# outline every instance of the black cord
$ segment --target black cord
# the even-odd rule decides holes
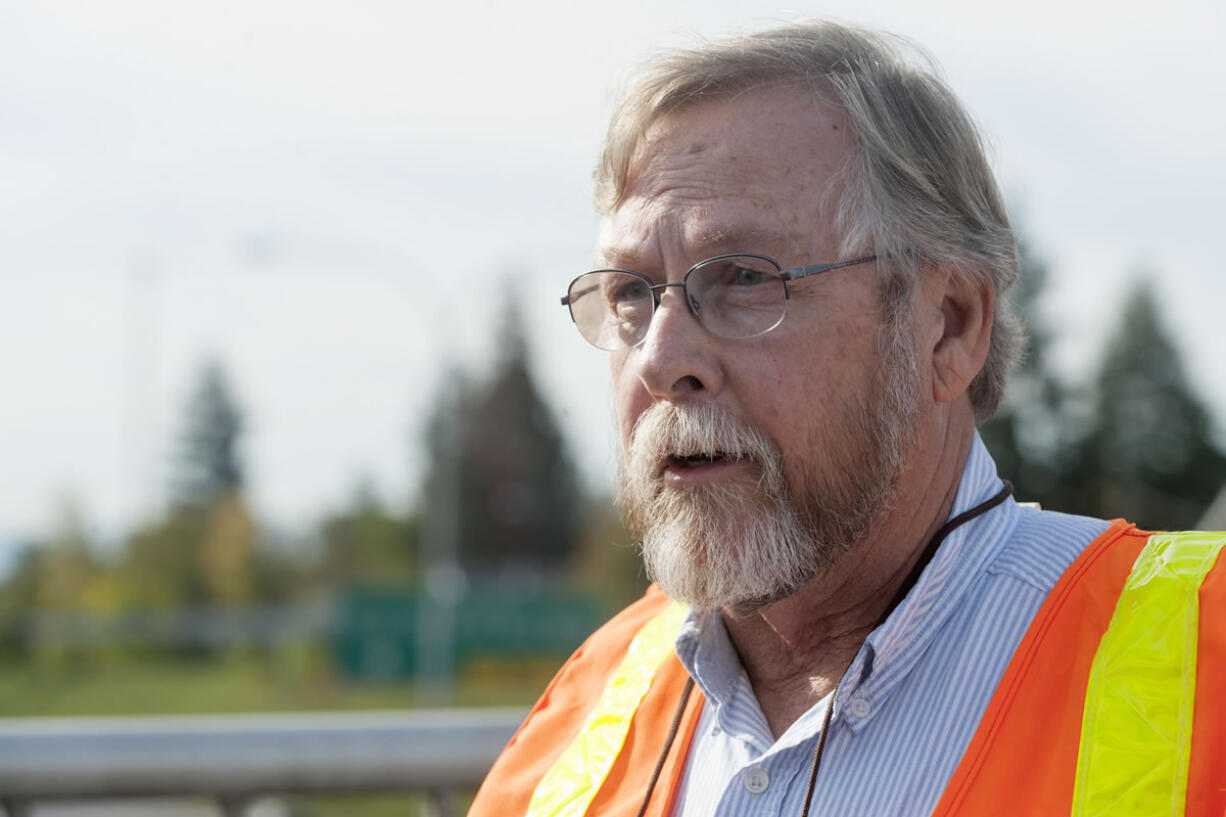
[[[915,585],[923,571],[935,555],[938,548],[952,531],[975,518],[991,510],[1000,504],[1013,493],[1014,487],[1008,480],[1002,480],[1003,486],[999,492],[987,500],[950,519],[936,531],[925,547],[916,563],[896,593],[877,626],[884,622]]]
[[[995,508],[1011,495],[1014,489],[1010,482],[1004,480],[1002,489],[992,497],[949,520],[935,532],[877,624],[881,625],[914,587],[923,571],[935,555],[940,545],[953,530]],[[826,744],[834,707],[841,685],[841,680],[832,693],[814,753],[801,817],[808,817],[817,776]]]
[[[808,779],[801,817],[808,817],[812,796],[814,791],[817,774],[832,720],[832,715],[834,707],[834,702],[838,689],[838,685],[830,696],[830,700],[824,716]]]
[[[642,802],[635,817],[644,817],[653,791],[657,783],[663,767],[679,728],[689,698],[695,683],[692,677],[688,677],[668,733],[663,750],[659,756]]]

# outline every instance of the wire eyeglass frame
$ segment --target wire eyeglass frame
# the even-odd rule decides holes
[[[607,351],[619,351],[639,345],[646,338],[651,322],[660,304],[663,292],[669,287],[680,287],[688,309],[703,327],[714,335],[727,339],[747,339],[763,335],[777,327],[786,315],[786,305],[790,297],[789,281],[878,260],[876,254],[838,262],[808,265],[786,269],[768,256],[750,253],[727,253],[703,260],[691,267],[680,281],[655,284],[645,274],[623,269],[601,269],[588,272],[576,277],[568,287],[567,294],[560,299],[561,304],[568,307],[571,317],[583,337],[592,345]],[[712,328],[703,317],[702,306],[690,290],[691,276],[705,269],[713,269],[716,262],[744,258],[764,262],[773,268],[782,286],[783,296],[779,301],[779,315],[763,328],[744,334],[724,334]],[[579,282],[592,276],[606,277],[614,273],[631,276],[642,282],[645,290],[651,297],[651,315],[634,327],[637,338],[634,342],[600,343],[606,323],[590,325],[590,320],[581,323],[575,309],[576,304],[586,291],[576,292]]]

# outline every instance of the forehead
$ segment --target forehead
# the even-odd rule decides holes
[[[648,127],[631,160],[623,198],[602,220],[597,252],[606,261],[662,262],[675,254],[695,261],[717,252],[807,253],[835,251],[834,214],[853,144],[844,115],[799,87],[758,88],[726,99],[700,103],[660,116]]]

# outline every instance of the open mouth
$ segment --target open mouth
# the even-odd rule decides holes
[[[740,457],[723,452],[704,452],[684,455],[675,454],[666,457],[663,463],[665,469],[687,470],[725,463],[730,463],[738,461]]]

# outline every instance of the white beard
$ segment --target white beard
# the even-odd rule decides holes
[[[848,442],[790,487],[784,473],[782,453],[766,436],[715,405],[656,403],[640,416],[632,433],[629,455],[622,467],[620,503],[628,529],[640,541],[648,575],[673,598],[701,610],[727,609],[740,615],[784,599],[831,566],[860,540],[890,503],[906,450],[912,444],[916,381],[912,350],[886,329],[892,358],[877,392],[866,404],[850,407],[831,438]],[[658,470],[667,455],[718,455],[739,460],[738,475],[703,485],[679,488],[666,485]]]

